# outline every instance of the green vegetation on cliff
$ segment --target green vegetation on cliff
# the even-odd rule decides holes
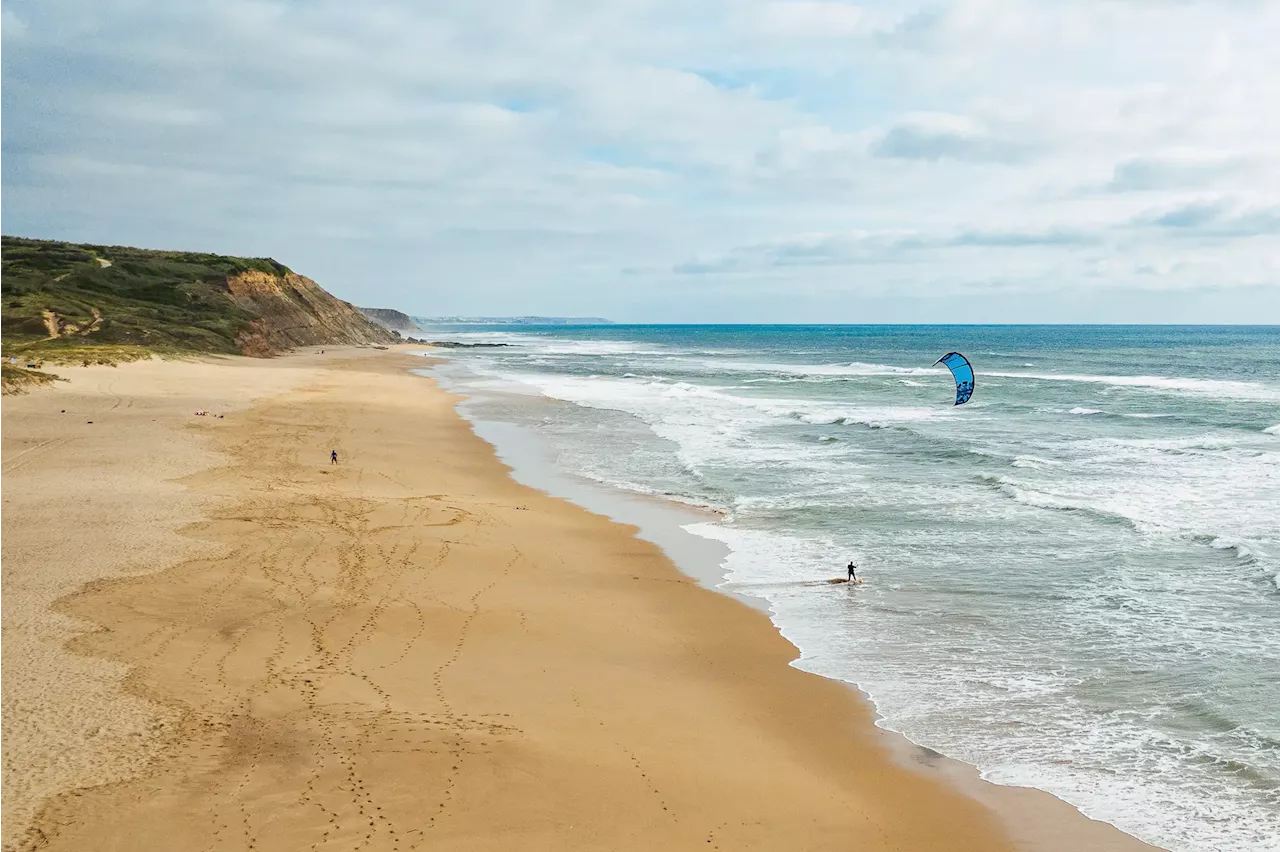
[[[4,354],[31,361],[75,362],[118,361],[155,352],[187,352],[268,355],[300,344],[385,343],[391,337],[349,306],[275,260],[59,242],[3,236],[0,291]]]
[[[63,350],[80,349],[87,345],[130,344],[151,348],[226,353],[240,353],[237,337],[247,331],[254,317],[225,297],[227,276],[252,269],[284,275],[289,270],[272,260],[230,258],[215,255],[156,251],[25,239],[2,237],[2,323],[5,351],[20,350],[56,359]]]

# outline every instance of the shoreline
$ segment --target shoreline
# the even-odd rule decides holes
[[[76,652],[129,671],[115,688],[176,709],[178,721],[147,739],[156,756],[142,772],[87,789],[77,777],[43,809],[25,843],[15,837],[9,780],[31,742],[6,737],[6,848],[83,848],[194,846],[213,837],[241,847],[292,848],[333,843],[390,849],[442,844],[460,848],[650,848],[697,843],[703,848],[1002,849],[1017,827],[997,824],[983,805],[891,756],[868,704],[846,686],[787,665],[796,654],[761,613],[690,582],[665,553],[626,526],[523,485],[455,409],[457,399],[410,372],[406,354],[334,352],[321,363],[306,353],[259,368],[304,367],[225,421],[190,422],[187,403],[161,400],[154,413],[179,457],[206,437],[229,461],[184,476],[182,486],[202,500],[203,520],[181,524],[186,540],[203,542],[200,553],[132,578],[102,566],[102,577],[57,605],[98,627],[75,640]],[[5,409],[6,435],[36,441],[46,394],[84,394],[76,387],[39,392]],[[67,556],[18,551],[6,535],[6,593],[25,570],[60,571]],[[158,396],[156,385],[141,381],[129,392],[109,386],[99,395],[107,412]],[[8,482],[6,509],[25,511],[23,487],[54,451]],[[224,371],[199,393],[244,397],[238,378]],[[221,370],[206,363],[147,366],[182,387],[188,370]],[[109,433],[127,444],[129,424],[107,414],[90,443]],[[5,694],[29,672],[6,658]],[[338,446],[343,462],[332,470],[310,458]]]
[[[790,643],[775,619],[768,599],[727,589],[724,563],[731,549],[718,539],[707,538],[687,529],[690,525],[719,522],[719,514],[657,495],[630,492],[578,476],[556,466],[549,445],[532,430],[524,426],[484,418],[468,410],[472,396],[453,379],[436,375],[434,367],[449,360],[447,353],[423,353],[436,364],[415,372],[438,383],[450,394],[462,397],[456,408],[481,439],[491,444],[499,461],[510,468],[512,479],[557,498],[567,500],[616,522],[637,528],[638,536],[658,545],[677,568],[707,590],[733,599],[769,617],[771,627]],[[1111,823],[1091,817],[1075,805],[1041,788],[1006,785],[984,778],[980,767],[940,753],[890,727],[873,699],[858,683],[831,677],[802,668],[803,656],[799,656],[788,665],[848,688],[873,714],[874,724],[887,749],[904,766],[940,779],[995,811],[1019,848],[1034,852],[1072,852],[1084,848],[1105,852],[1137,852],[1161,849],[1122,831]]]

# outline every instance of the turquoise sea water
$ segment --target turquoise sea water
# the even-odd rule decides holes
[[[802,668],[858,684],[872,697],[889,729],[979,767],[991,781],[1042,788],[1146,840],[1176,850],[1280,850],[1280,328],[1127,327],[709,327],[612,327],[436,331],[432,339],[509,343],[506,348],[455,350],[441,372],[455,388],[473,394],[476,415],[533,427],[555,448],[562,468],[608,485],[723,510],[725,521],[691,527],[691,532],[727,543],[726,588],[767,599],[777,627],[802,650]],[[953,349],[967,354],[978,373],[973,402],[956,409],[950,375],[932,362]],[[859,588],[827,586],[852,558],[867,582]]]

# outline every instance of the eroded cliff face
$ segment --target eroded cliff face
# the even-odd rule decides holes
[[[398,340],[390,332],[371,321],[350,304],[331,295],[309,278],[291,272],[281,276],[258,271],[248,271],[229,276],[226,281],[228,295],[236,304],[256,317],[249,329],[237,338],[244,354],[262,357],[295,347],[330,344],[388,344]]]
[[[422,331],[410,317],[402,312],[394,309],[357,307],[358,311],[382,327],[395,331],[412,335],[418,334]]]

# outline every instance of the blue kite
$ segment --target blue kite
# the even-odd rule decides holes
[[[959,352],[951,352],[939,359],[935,364],[944,364],[952,373],[956,383],[956,407],[970,401],[974,388],[974,371],[968,359]]]

